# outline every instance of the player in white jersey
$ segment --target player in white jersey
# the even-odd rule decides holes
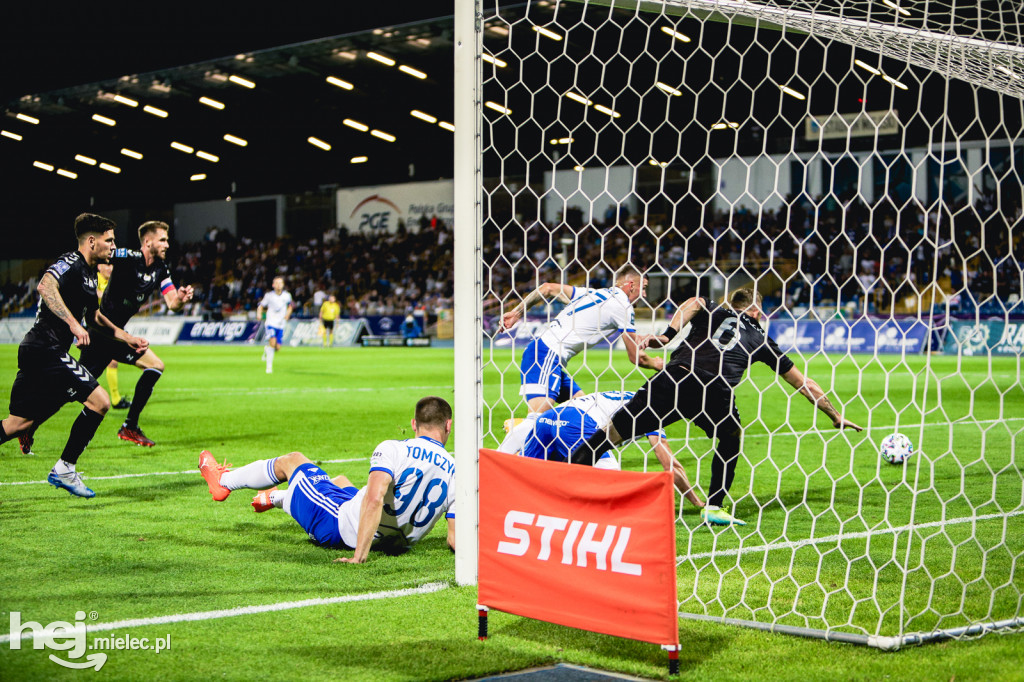
[[[281,348],[286,320],[290,318],[294,306],[292,298],[289,292],[284,291],[284,281],[282,277],[274,277],[272,284],[272,291],[266,293],[258,307],[257,317],[261,319],[265,310],[266,314],[266,332],[267,344],[264,350],[263,358],[266,362],[266,372],[272,374],[274,355]]]
[[[368,483],[359,490],[343,474],[332,478],[299,451],[277,458],[256,461],[233,471],[229,465],[219,465],[207,450],[200,455],[199,468],[215,501],[224,501],[234,489],[247,488],[261,490],[253,499],[252,505],[257,513],[280,507],[296,520],[314,542],[324,547],[354,550],[353,556],[335,560],[347,563],[364,563],[371,549],[395,552],[414,544],[428,534],[441,516],[446,516],[448,524],[447,543],[454,550],[454,514],[448,510],[454,502],[454,459],[444,448],[451,433],[452,407],[442,398],[429,396],[418,401],[411,424],[415,438],[401,441],[387,440],[377,445],[371,458]],[[278,490],[275,485],[288,481],[287,490]]]
[[[609,424],[613,415],[635,394],[630,391],[606,391],[577,397],[541,414],[535,419],[524,420],[511,431],[499,447],[499,451],[552,461],[567,462],[572,451],[592,435]],[[676,489],[697,508],[704,508],[704,503],[693,488],[682,465],[674,456],[663,431],[658,430],[645,434],[664,470],[672,472]],[[610,452],[605,452],[594,468],[620,469],[620,464]]]
[[[616,274],[614,287],[603,289],[592,289],[552,283],[543,284],[524,298],[520,304],[502,316],[501,329],[511,329],[534,303],[554,297],[568,304],[538,337],[530,341],[521,360],[521,394],[526,398],[529,412],[526,419],[534,419],[541,413],[568,399],[583,395],[583,391],[566,370],[567,363],[580,352],[601,342],[620,331],[630,362],[641,367],[658,370],[662,368],[663,360],[646,354],[643,350],[647,336],[636,334],[633,303],[645,294],[648,279],[632,265],[626,265]]]

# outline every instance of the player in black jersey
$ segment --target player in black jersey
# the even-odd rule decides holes
[[[116,325],[123,327],[158,287],[169,309],[177,311],[193,298],[192,286],[176,288],[171,279],[165,260],[169,244],[167,223],[157,221],[147,221],[138,228],[140,250],[116,249],[110,259],[113,270],[99,308],[104,316]],[[93,325],[89,327],[94,341],[82,351],[80,362],[96,377],[112,360],[135,365],[143,370],[135,388],[126,418],[118,433],[118,438],[144,446],[151,447],[156,444],[144,434],[137,422],[165,368],[159,357],[149,347],[140,353],[105,330]]]
[[[733,390],[754,360],[765,363],[829,417],[835,428],[863,429],[842,416],[815,381],[803,375],[758,323],[762,314],[759,295],[752,289],[741,289],[732,294],[729,308],[694,297],[680,307],[666,332],[650,345],[665,345],[688,323],[692,325],[688,335],[673,353],[664,370],[653,377],[616,413],[605,431],[599,431],[573,452],[572,462],[591,464],[617,443],[667,426],[685,417],[702,428],[708,437],[720,440],[713,460],[708,502],[700,517],[711,525],[746,524],[731,515],[724,504],[733,480],[740,451],[742,428]]]
[[[90,372],[67,352],[73,340],[80,348],[87,348],[94,336],[82,324],[82,320],[118,339],[136,352],[144,352],[148,346],[145,339],[132,336],[106,318],[98,309],[96,266],[109,257],[114,247],[114,221],[92,214],[81,214],[74,221],[79,250],[64,254],[45,272],[37,288],[41,298],[35,323],[19,346],[18,359],[19,370],[11,390],[10,415],[0,423],[0,444],[23,433],[30,433],[35,423],[40,423],[56,413],[67,401],[83,402],[83,409],[73,425],[64,451],[48,476],[47,481],[80,497],[93,497],[95,493],[85,485],[76,469],[77,460],[91,440],[110,405],[109,397]]]

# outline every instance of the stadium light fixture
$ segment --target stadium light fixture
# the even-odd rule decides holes
[[[649,165],[664,168],[668,166],[668,162],[660,162],[653,158],[648,161]]]
[[[564,137],[560,138],[553,138],[550,140],[550,144],[555,145],[560,145],[558,144],[566,145],[572,143],[574,140],[574,138],[568,137]]]
[[[327,82],[340,88],[347,90],[354,90],[354,85],[349,82],[334,76],[328,76],[326,79]]]
[[[76,154],[74,158],[75,160],[90,166],[94,166],[98,163],[96,160],[90,157],[80,154]]]
[[[38,125],[41,121],[39,119],[23,113],[18,113],[16,116],[17,119],[34,125]]]
[[[421,111],[417,110],[412,110],[410,113],[412,116],[432,124],[437,123],[438,119],[431,115]]]
[[[110,118],[99,114],[93,114],[91,118],[95,121],[108,126],[112,127],[116,125],[116,120]]]
[[[137,160],[143,159],[143,154],[133,150],[126,148],[122,148],[120,151],[121,154]]]
[[[450,131],[453,132],[455,131],[455,127],[452,123],[445,121],[439,121],[438,126]]]
[[[173,141],[170,144],[171,147],[177,150],[190,154],[194,152],[194,148],[179,142]]]
[[[508,28],[499,24],[487,26],[487,30],[488,30],[498,35],[503,36],[508,36],[510,32]]]
[[[54,166],[41,161],[34,161],[33,166],[41,169],[48,172],[52,172],[54,170]]]
[[[427,74],[412,67],[405,65],[401,65],[397,68],[402,72],[417,78],[420,79],[427,79]]]
[[[897,80],[883,73],[882,76],[883,79],[891,84],[896,87],[903,90],[909,90],[908,86]]]
[[[77,179],[78,174],[68,170],[62,169],[57,169],[56,173],[61,176],[66,177],[70,179]]]
[[[712,125],[710,129],[714,130],[736,129],[740,126],[738,123],[729,121],[724,121],[722,122],[718,122]]]
[[[668,94],[674,96],[681,96],[682,92],[679,90],[660,81],[656,83],[656,87]]]
[[[346,118],[342,123],[347,126],[353,128],[362,132],[369,132],[369,126],[355,120]]]
[[[506,68],[508,63],[501,59],[497,58],[485,53],[480,56],[485,61],[491,63],[500,68]]]
[[[16,141],[21,141],[23,138],[23,136],[19,134],[5,130],[0,131],[0,135]]]
[[[113,97],[113,100],[124,105],[129,106],[134,108],[139,106],[139,102],[137,101],[119,94],[115,94]]]
[[[247,140],[230,134],[225,134],[222,138],[226,141],[241,147],[247,146],[248,142]]]
[[[199,98],[199,102],[214,109],[221,110],[225,109],[225,104],[221,102],[211,98],[203,96]]]
[[[854,64],[858,66],[867,71],[873,75],[878,76],[882,75],[881,71],[875,67],[874,67],[859,59],[855,59]]]
[[[358,54],[354,51],[350,50],[338,50],[333,54],[337,57],[349,61],[354,61],[358,58]]]
[[[895,10],[900,14],[904,16],[911,16],[911,12],[907,10],[891,0],[882,0],[883,4]]]
[[[118,174],[121,172],[121,168],[110,164],[101,162],[98,167],[114,174]]]
[[[603,105],[599,104],[594,105],[595,110],[615,118],[621,117],[621,114]]]
[[[190,181],[201,181],[206,179],[207,175],[204,173],[198,173],[190,176]]]
[[[806,100],[806,96],[803,94],[785,85],[779,85],[781,91],[786,94],[800,100]]]
[[[249,89],[255,88],[255,84],[254,82],[240,76],[232,74],[227,79],[231,82]]]
[[[584,166],[580,165],[574,165],[573,170],[577,172],[582,172],[585,170]]]
[[[373,60],[388,66],[394,66],[397,62],[391,58],[376,52],[370,51],[365,55],[369,58]]]
[[[682,42],[688,43],[692,41],[690,37],[686,35],[676,31],[672,28],[667,26],[662,26],[661,29],[662,32]]]
[[[370,134],[375,137],[390,142],[395,142],[396,138],[395,136],[380,130],[373,129]]]
[[[550,39],[557,41],[560,41],[564,38],[561,35],[543,27],[537,26],[533,26],[532,29],[536,32]]]
[[[161,118],[168,118],[168,112],[162,109],[150,105],[146,105],[142,108],[145,112]]]
[[[203,159],[214,163],[219,162],[219,157],[213,154],[200,150],[195,152],[196,156]]]
[[[327,151],[331,151],[331,145],[328,143],[320,139],[313,136],[311,136],[306,139],[309,143],[323,150]]]
[[[509,115],[513,112],[511,110],[495,102],[491,101],[485,102],[485,106],[500,113],[507,115]]]
[[[355,164],[364,163],[368,161],[368,156],[357,156],[350,159],[350,163]]]
[[[592,101],[574,92],[566,92],[565,97],[578,102],[585,106],[589,106],[594,105]]]

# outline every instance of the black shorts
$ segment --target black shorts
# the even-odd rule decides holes
[[[328,331],[332,331],[334,327],[335,321],[333,320],[322,320],[323,327]]]
[[[18,356],[19,369],[12,388],[9,409],[10,414],[33,420],[50,416],[68,402],[84,402],[99,385],[93,375],[77,360],[65,351],[23,344],[19,347]]]
[[[709,438],[716,438],[739,431],[741,427],[740,417],[736,407],[733,388],[720,377],[696,373],[686,366],[671,365],[652,377],[612,418],[612,423],[626,442],[636,435],[656,431],[682,419],[688,419],[703,430]]]
[[[90,342],[87,346],[83,347],[80,356],[80,361],[93,376],[99,376],[109,364],[111,360],[115,360],[119,363],[124,363],[134,365],[145,354],[136,351],[127,344],[101,331],[89,327]]]

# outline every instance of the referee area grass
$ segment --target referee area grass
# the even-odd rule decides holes
[[[93,636],[170,637],[169,650],[111,650],[100,672],[65,669],[47,658],[52,653],[68,661],[67,652],[0,645],[0,680],[68,679],[86,675],[107,679],[426,680],[465,679],[565,661],[650,678],[667,678],[665,655],[658,647],[491,612],[489,641],[476,641],[476,589],[454,585],[454,558],[445,545],[444,522],[411,551],[397,558],[373,554],[366,565],[333,564],[344,553],[315,547],[284,512],[252,513],[250,491],[236,491],[223,503],[213,503],[196,467],[202,448],[236,465],[297,450],[363,486],[372,449],[382,439],[411,437],[409,422],[416,399],[432,393],[453,401],[452,349],[285,348],[267,376],[257,347],[156,347],[167,368],[140,422],[157,446],[143,449],[115,437],[125,412],[110,410],[78,464],[97,497],[84,501],[43,483],[81,407],[70,404],[38,431],[33,456],[23,456],[15,440],[0,446],[0,635],[6,635],[11,611],[23,622],[73,621],[81,610],[91,626],[154,618],[153,624],[117,626]],[[737,392],[746,441],[732,492],[744,528],[711,531],[699,526],[695,510],[684,505],[677,527],[681,610],[755,620],[822,626],[792,609],[850,623],[846,630],[897,634],[901,610],[891,603],[905,593],[906,631],[929,630],[943,613],[1013,615],[1021,598],[1024,554],[1024,486],[1019,475],[1024,409],[1017,359],[933,357],[927,373],[924,358],[816,357],[807,372],[844,405],[846,417],[871,429],[862,434],[835,432],[807,402],[758,366]],[[681,680],[1024,679],[1024,641],[1019,634],[912,647],[894,653],[681,619]],[[524,414],[512,351],[485,351],[484,414],[485,445],[495,446],[505,417]],[[623,355],[593,353],[569,366],[584,390],[637,389],[648,374],[630,368]],[[667,429],[673,448],[703,496],[710,476],[710,440],[682,422]],[[876,445],[898,423],[919,449],[904,468],[880,463]],[[235,614],[231,610],[309,600],[373,595],[374,600],[334,602],[263,613]],[[16,373],[17,346],[0,345],[0,394],[8,395]],[[647,466],[642,447],[623,449],[624,469]],[[122,393],[130,396],[139,371],[123,365],[118,376]],[[938,527],[933,522],[984,515],[999,517]],[[387,593],[435,584],[435,591],[401,597]],[[219,609],[227,612],[204,620],[183,619]],[[873,588],[881,595],[877,604],[862,597]]]

